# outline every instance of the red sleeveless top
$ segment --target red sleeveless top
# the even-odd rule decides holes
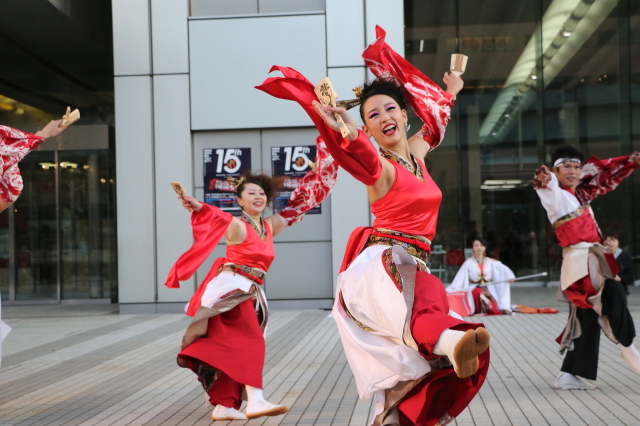
[[[373,228],[383,228],[408,234],[422,236],[432,241],[435,236],[438,214],[442,198],[442,193],[428,173],[422,161],[415,159],[417,165],[421,168],[423,177],[425,182],[423,183],[416,177],[399,164],[387,159],[395,168],[396,178],[389,192],[382,198],[371,204],[371,208],[375,218]]]
[[[242,243],[234,245],[228,245],[226,249],[226,260],[237,265],[244,265],[259,269],[266,272],[275,258],[275,251],[273,241],[272,233],[270,228],[266,221],[263,223],[267,234],[266,241],[263,242],[251,225],[244,221],[246,228],[246,235],[245,239]]]

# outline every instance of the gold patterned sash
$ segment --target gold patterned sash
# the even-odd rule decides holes
[[[431,242],[426,238],[422,236],[407,234],[401,232],[378,228],[375,228],[372,232],[362,250],[374,245],[384,245],[393,246],[398,245],[402,247],[412,256],[421,260],[426,263],[429,255]]]
[[[555,222],[551,225],[555,230],[564,224],[581,216],[588,207],[588,205],[581,205],[579,208],[565,215],[560,218]]]
[[[239,274],[260,285],[264,284],[264,280],[266,273],[262,270],[244,265],[230,264],[224,264],[220,269],[220,271],[227,271]]]

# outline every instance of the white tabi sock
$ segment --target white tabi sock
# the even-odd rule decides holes
[[[454,350],[460,339],[464,336],[465,332],[456,330],[446,329],[440,336],[434,348],[434,355],[447,355],[455,370],[455,366],[456,367],[453,354],[454,354]]]
[[[250,419],[265,416],[273,416],[286,413],[288,410],[287,406],[273,404],[265,400],[264,398],[262,389],[253,387],[248,385],[245,385],[247,396],[246,416]]]
[[[258,388],[247,385],[245,385],[246,392],[247,394],[248,402],[252,402],[252,401],[256,402],[264,400],[263,391],[261,388]]]

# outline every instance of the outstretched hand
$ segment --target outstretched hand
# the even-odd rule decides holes
[[[547,166],[543,165],[537,169],[535,173],[534,182],[534,187],[541,188],[545,188],[551,179],[551,172]]]
[[[445,72],[443,78],[444,83],[447,87],[446,91],[452,95],[455,96],[461,91],[464,85],[464,82],[460,76],[450,72]]]
[[[202,208],[202,203],[193,197],[186,195],[182,195],[184,196],[178,196],[177,198],[182,201],[182,205],[186,210],[192,209],[193,212],[199,212]]]
[[[640,152],[636,151],[637,152],[632,153],[629,159],[631,161],[635,163],[636,164],[640,165]]]
[[[346,109],[341,107],[331,107],[323,105],[319,102],[314,100],[312,104],[316,112],[330,128],[340,133],[340,127],[334,115],[335,114],[339,114],[342,118],[350,133],[347,139],[354,140],[358,137],[358,129],[356,123]]]
[[[61,132],[67,128],[67,126],[60,126],[63,120],[62,119],[58,120],[53,120],[48,123],[43,129],[34,134],[37,136],[40,136],[46,139],[47,138],[54,137],[61,133]]]

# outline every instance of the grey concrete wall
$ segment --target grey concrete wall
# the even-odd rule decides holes
[[[179,290],[166,289],[163,285],[168,268],[191,243],[189,217],[176,200],[168,182],[179,179],[190,193],[203,199],[202,149],[221,147],[251,147],[253,168],[270,173],[269,148],[273,146],[313,144],[317,133],[309,119],[296,104],[273,98],[252,88],[265,79],[272,64],[295,67],[314,82],[329,75],[341,99],[352,98],[351,89],[364,81],[366,71],[360,56],[366,44],[373,41],[374,27],[377,23],[387,30],[389,43],[402,53],[404,42],[402,0],[239,0],[234,2],[171,0],[113,0],[114,55],[116,104],[116,130],[119,261],[119,291],[123,312],[161,312],[181,310],[214,258],[225,253],[221,243],[196,275]],[[371,219],[364,186],[341,171],[337,187],[323,206],[323,214],[308,217],[276,238],[277,257],[267,278],[266,293],[276,307],[328,307],[334,295],[335,280],[349,234],[355,227],[369,225]]]

